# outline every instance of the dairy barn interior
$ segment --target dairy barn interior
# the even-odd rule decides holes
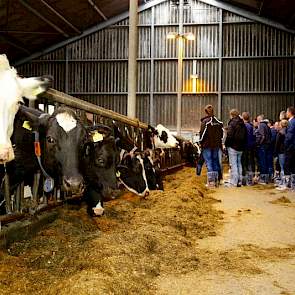
[[[5,53],[11,67],[16,69],[19,78],[44,76],[34,100],[24,100],[19,108],[26,113],[26,120],[19,114],[11,123],[12,137],[9,141],[13,158],[4,142],[0,141],[0,254],[0,294],[290,294],[295,294],[294,268],[295,238],[294,232],[295,176],[292,190],[292,172],[285,190],[276,190],[276,173],[280,166],[277,154],[272,159],[273,178],[265,183],[239,188],[210,187],[209,169],[196,176],[196,167],[202,157],[201,119],[205,116],[204,108],[211,104],[219,121],[227,128],[230,110],[248,111],[253,118],[261,114],[274,122],[280,120],[280,112],[295,104],[295,2],[291,0],[115,0],[111,1],[85,0],[2,0],[0,5],[0,97],[3,101],[12,88],[3,81],[5,65],[1,60]],[[90,170],[101,165],[94,154],[84,170],[85,163],[73,166],[77,161],[71,151],[76,141],[60,148],[61,156],[51,155],[52,146],[63,137],[52,138],[52,131],[43,137],[42,131],[36,129],[36,120],[48,115],[52,121],[59,107],[67,107],[73,114],[71,124],[57,123],[68,135],[79,126],[90,134],[94,153],[98,143],[114,139],[113,174],[100,170],[98,178],[104,183],[114,177],[117,188],[105,195],[105,184],[96,185],[86,180]],[[122,176],[127,168],[126,157],[138,162],[145,186],[141,191]],[[227,153],[221,155],[223,182],[232,175],[232,164]],[[4,128],[11,111],[0,100],[0,128]],[[74,186],[73,173],[68,178],[62,165],[73,170],[82,180]],[[84,196],[99,193],[99,201],[90,206]],[[155,189],[150,189],[148,168],[155,174]],[[20,127],[27,130],[25,135],[16,132],[20,116],[22,120]],[[255,165],[261,169],[260,154],[255,150]],[[65,158],[50,167],[50,157]],[[121,144],[132,144],[130,150],[118,146],[118,131]],[[51,86],[38,93],[48,78]],[[88,155],[88,147],[88,143],[80,150]],[[21,149],[30,145],[29,156]],[[169,142],[162,143],[164,132]],[[145,167],[145,158],[153,167]]]

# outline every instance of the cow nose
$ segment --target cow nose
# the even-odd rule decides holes
[[[149,196],[150,193],[148,189],[145,193],[145,197]]]
[[[5,146],[3,145],[1,146],[0,147],[0,163],[2,164],[12,161],[14,158],[14,152],[12,146],[5,145]]]
[[[66,191],[71,193],[74,194],[82,194],[84,191],[84,182],[82,177],[68,177],[70,178],[64,177],[63,180],[63,185]]]

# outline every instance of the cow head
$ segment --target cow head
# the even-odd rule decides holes
[[[174,136],[172,134],[169,129],[165,128],[163,125],[159,124],[156,128],[155,137],[154,135],[155,148],[174,148],[178,146],[178,142]]]
[[[47,77],[22,78],[18,76],[16,70],[10,66],[9,62],[6,55],[0,55],[0,164],[6,163],[14,159],[14,154],[10,139],[13,132],[13,125],[14,119],[19,107],[19,103],[22,102],[22,98],[25,97],[31,100],[36,99],[38,94],[45,92],[48,88],[52,80],[51,78]]]
[[[58,108],[52,115],[44,114],[37,116],[33,111],[29,111],[28,108],[22,106],[21,109],[23,113],[32,124],[39,127],[38,128],[44,141],[44,148],[43,163],[48,173],[60,183],[65,191],[72,194],[81,194],[84,189],[84,183],[83,178],[80,172],[80,159],[82,155],[84,145],[88,138],[86,130],[77,117],[74,111],[70,109],[62,107]]]
[[[120,180],[127,189],[132,192],[140,196],[146,196],[149,194],[149,190],[148,186],[147,179],[144,167],[144,163],[141,155],[136,153],[128,153],[126,152],[123,156],[120,164],[117,168],[120,174]]]
[[[101,126],[96,125],[87,129],[90,134],[92,141],[86,144],[84,150],[84,155],[83,172],[86,176],[91,185],[98,183],[102,184],[104,196],[111,194],[113,190],[117,190],[116,167],[119,161],[119,156],[116,144],[115,138],[111,134],[111,129],[106,126]]]

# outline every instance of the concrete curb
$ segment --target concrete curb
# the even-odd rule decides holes
[[[59,214],[56,210],[51,212],[46,212],[39,215],[35,216],[30,219],[26,219],[19,221],[14,222],[9,224],[2,227],[0,233],[0,249],[4,249],[8,247],[11,243],[19,241],[28,239],[32,237],[37,234],[37,232],[50,223],[52,223],[58,216]]]

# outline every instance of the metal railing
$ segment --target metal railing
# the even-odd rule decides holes
[[[111,127],[114,121],[119,126],[121,131],[129,136],[138,147],[143,150],[145,146],[143,132],[148,128],[147,124],[120,114],[58,91],[54,89],[50,89],[40,97],[35,103],[34,107],[39,108],[47,112],[52,113],[54,109],[60,106],[65,106],[74,110],[81,119],[83,123],[92,124],[94,125],[98,123],[104,124]],[[37,172],[34,176],[33,186],[31,188],[23,183],[19,184],[16,189],[12,192],[9,186],[9,180],[7,175],[5,175],[3,190],[5,196],[6,208],[8,214],[4,215],[0,215],[0,226],[23,218],[62,204],[62,200],[67,199],[59,187],[54,188],[53,192],[49,194],[41,193],[39,189],[44,180],[41,173]],[[160,167],[162,171],[166,173],[171,169],[177,168],[185,163],[181,156],[179,149],[174,149],[165,149],[165,153],[160,160]]]

